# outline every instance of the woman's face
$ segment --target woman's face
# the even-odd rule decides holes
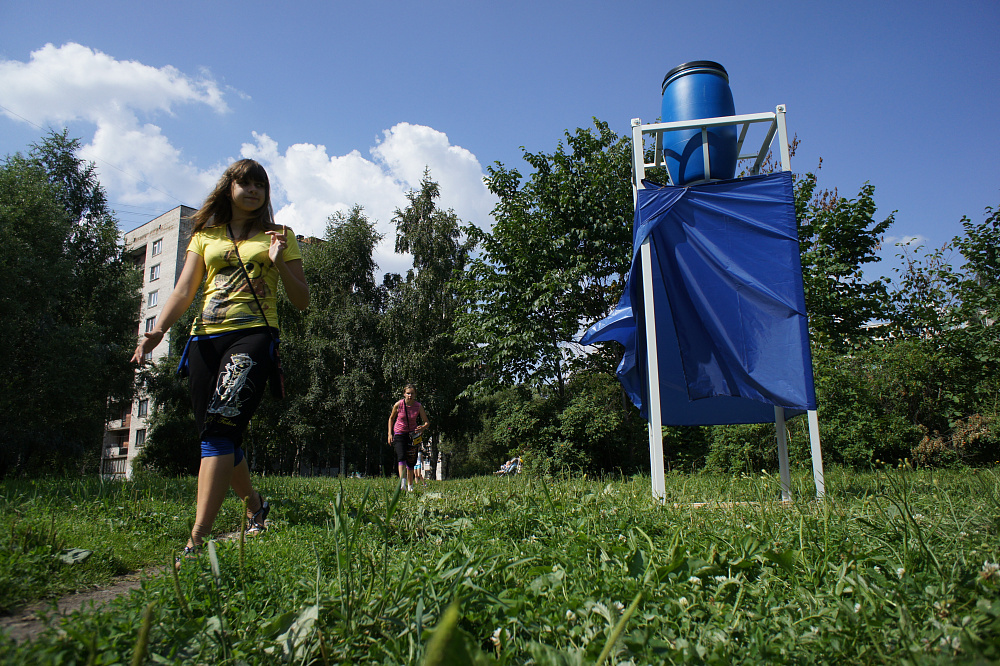
[[[404,391],[404,397],[408,404],[415,400],[416,394],[415,389],[409,388]]]
[[[234,208],[247,213],[251,213],[259,209],[266,202],[267,188],[267,184],[261,181],[251,179],[243,182],[234,181],[231,190],[231,196]]]

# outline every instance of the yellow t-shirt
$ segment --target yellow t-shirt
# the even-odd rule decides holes
[[[206,274],[201,312],[195,319],[191,331],[191,335],[208,335],[265,325],[265,321],[260,312],[237,260],[232,241],[227,234],[226,226],[206,228],[192,234],[188,250],[201,256],[205,260]],[[238,242],[240,256],[266,315],[267,324],[274,328],[279,328],[276,304],[277,285],[280,275],[268,255],[270,237],[263,231],[250,238]],[[285,262],[301,259],[302,255],[294,233],[287,229],[287,246],[283,253]]]

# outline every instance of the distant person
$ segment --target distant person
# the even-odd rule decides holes
[[[418,447],[414,440],[421,436],[429,426],[429,421],[421,404],[416,401],[416,387],[409,383],[404,389],[404,398],[393,404],[388,421],[388,443],[394,446],[397,459],[397,467],[400,478],[400,486],[412,492],[414,480],[414,470],[418,456]]]
[[[416,463],[414,466],[414,484],[418,483],[424,479],[423,470],[423,457],[422,453],[418,450]]]
[[[254,488],[241,445],[246,427],[259,404],[275,362],[279,324],[276,299],[279,278],[291,303],[300,310],[309,306],[309,291],[303,271],[301,255],[294,233],[274,223],[268,175],[258,162],[247,159],[231,164],[199,210],[191,218],[194,223],[183,269],[152,330],[144,334],[131,359],[140,365],[192,303],[204,280],[204,294],[181,365],[189,374],[189,385],[201,450],[195,522],[182,556],[194,556],[208,536],[230,486],[247,503],[248,535],[264,531],[270,506]]]
[[[520,458],[516,457],[504,463],[494,474],[499,475],[515,474],[520,472],[521,466]]]

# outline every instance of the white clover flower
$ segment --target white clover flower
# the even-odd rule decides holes
[[[471,567],[467,569],[465,573],[465,577],[470,578],[474,576],[475,572]]]
[[[689,604],[689,602],[686,597],[681,597],[677,600],[679,605],[683,608],[687,608]]]
[[[576,620],[576,614],[571,610],[567,610],[565,614],[565,619],[568,621],[572,621]]]
[[[950,648],[957,652],[961,646],[961,642],[959,636],[954,636],[949,639],[948,637],[942,637],[939,641],[939,646],[943,648]]]
[[[713,580],[718,583],[722,583],[727,581],[729,577],[722,575],[718,575],[713,577]]]
[[[690,578],[689,576],[688,582],[695,585],[700,584],[702,583],[701,579],[695,576],[691,576]]]
[[[624,604],[616,600],[613,604],[619,613],[620,614],[624,612],[625,608]]]
[[[906,571],[904,567],[900,567],[896,569],[896,573],[899,578],[902,578]]]
[[[854,607],[854,612],[857,613],[859,612],[861,608],[861,604],[860,603],[856,603]]]
[[[491,641],[497,649],[501,649],[501,639],[503,632],[502,628],[498,627],[493,633],[491,637]]]
[[[983,581],[996,580],[1000,580],[1000,564],[996,563],[992,563],[987,560],[984,563],[980,576]]]
[[[881,573],[881,567],[877,565],[876,564],[873,568],[877,573]]]
[[[625,535],[621,534],[619,534],[618,537],[619,541],[624,542],[626,541],[626,539]]]

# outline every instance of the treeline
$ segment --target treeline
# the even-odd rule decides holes
[[[39,471],[97,471],[109,399],[127,399],[132,393],[132,372],[129,367],[127,349],[134,348],[138,314],[137,293],[142,281],[123,253],[117,224],[92,166],[84,164],[75,156],[80,144],[64,132],[50,134],[24,155],[7,156],[0,165],[0,339],[0,410],[5,422],[0,431],[0,476]]]
[[[304,265],[312,292],[311,308],[301,313],[279,299],[288,398],[280,403],[265,402],[250,428],[245,448],[257,472],[342,471],[381,475],[395,464],[384,436],[389,409],[407,383],[413,383],[433,422],[432,459],[446,461],[449,476],[488,472],[516,453],[536,471],[631,472],[649,470],[645,427],[613,376],[622,350],[615,345],[585,351],[574,343],[582,331],[612,311],[624,287],[631,256],[632,228],[630,146],[601,121],[566,134],[551,153],[524,151],[529,175],[498,163],[488,168],[487,186],[498,198],[493,229],[485,232],[437,206],[441,191],[429,172],[394,217],[396,250],[413,256],[413,269],[377,280],[375,249],[382,239],[361,208],[329,218],[322,242],[303,244]],[[963,219],[963,233],[936,251],[903,247],[894,279],[865,280],[894,216],[877,219],[873,185],[865,184],[854,199],[820,189],[815,174],[796,177],[795,199],[825,460],[860,467],[907,458],[919,464],[982,464],[997,458],[997,341],[999,215],[989,208],[981,222]],[[37,441],[73,466],[98,453],[106,400],[126,393],[130,373],[121,361],[137,330],[136,281],[114,252],[97,262],[117,300],[129,303],[125,320],[102,319],[98,332],[85,309],[73,316],[80,345],[66,346],[58,360],[76,368],[78,352],[100,366],[101,396],[67,405],[59,424],[41,419],[45,399],[62,400],[71,384],[50,371],[45,396],[25,408],[39,375],[3,373],[3,407],[40,417],[7,437],[20,457],[4,453],[4,475],[37,467],[44,456],[27,455]],[[5,278],[8,253],[22,262],[42,249],[29,242],[7,243],[19,233],[27,239],[25,215],[77,220],[76,227],[105,229],[73,217],[57,193],[67,186],[45,169],[39,155],[58,148],[70,159],[77,146],[63,134],[49,137],[26,158],[9,156],[3,167],[2,218]],[[664,429],[665,457],[670,468],[753,472],[776,465],[773,424]],[[198,455],[185,385],[174,376],[172,358],[140,376],[156,405],[141,463],[171,474],[193,470]],[[0,324],[45,363],[45,348],[42,311],[11,292],[5,294]],[[789,422],[792,459],[808,460],[808,436],[800,418]],[[7,181],[13,171],[38,181],[38,210],[17,205],[27,179]],[[171,353],[180,354],[189,320],[175,326]],[[64,289],[51,297],[51,303],[72,303],[75,297]],[[73,263],[72,244],[61,240],[61,261]],[[95,193],[101,190],[86,166],[75,160],[77,173],[89,173]]]

